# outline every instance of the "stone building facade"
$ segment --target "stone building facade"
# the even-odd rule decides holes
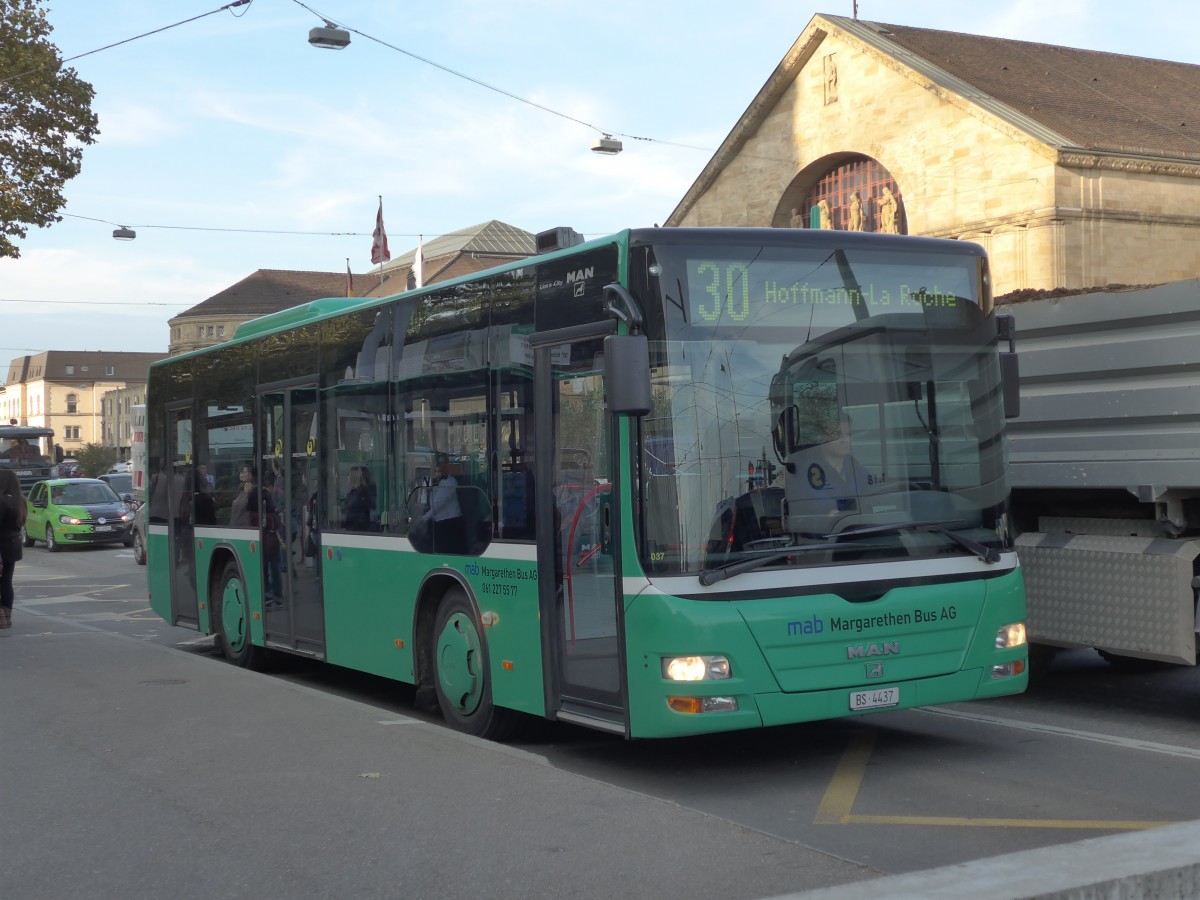
[[[129,416],[131,406],[143,403],[150,364],[166,357],[159,353],[56,350],[14,358],[10,362],[5,383],[0,388],[0,419],[23,425],[50,427],[55,431],[55,443],[70,457],[91,442],[111,446],[125,456],[130,447]]]
[[[1200,66],[1024,42],[889,25],[819,14],[810,22],[666,222],[670,225],[707,225],[852,228],[977,241],[989,251],[996,294],[1023,289],[1076,289],[1180,280],[1200,275]]]

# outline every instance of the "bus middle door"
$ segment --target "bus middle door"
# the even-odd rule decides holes
[[[263,482],[263,513],[259,519],[266,644],[321,659],[325,657],[324,599],[321,577],[322,561],[318,523],[318,390],[314,383],[294,384],[263,391],[260,399],[262,444],[259,458]]]
[[[535,337],[536,405],[537,484],[551,486],[551,490],[538,490],[538,522],[549,526],[538,528],[539,590],[542,619],[547,711],[561,720],[574,721],[622,734],[626,731],[626,711],[620,581],[614,542],[616,524],[613,419],[606,411],[600,337],[548,346]]]

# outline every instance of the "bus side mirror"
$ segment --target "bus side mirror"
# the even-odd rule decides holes
[[[1018,355],[1015,348],[1015,318],[1010,315],[996,315],[997,332],[999,339],[1008,343],[1008,351],[1001,350],[999,355],[1000,371],[1005,417],[1009,419],[1018,418],[1020,413],[1019,370]]]
[[[642,416],[651,411],[651,398],[648,341],[645,335],[610,335],[604,338],[604,359],[607,407],[610,413],[621,415]]]

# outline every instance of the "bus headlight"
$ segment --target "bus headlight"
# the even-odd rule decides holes
[[[1026,631],[1024,622],[1018,622],[1001,627],[996,634],[995,649],[1009,649],[1027,644]]]
[[[682,682],[691,682],[709,680],[723,680],[731,677],[731,668],[728,659],[723,656],[683,656],[685,657],[662,658],[662,669],[663,677],[671,681]]]

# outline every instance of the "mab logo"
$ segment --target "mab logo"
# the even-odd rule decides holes
[[[788,636],[821,634],[824,630],[824,626],[823,621],[814,615],[808,620],[793,621],[787,623],[787,632]]]

